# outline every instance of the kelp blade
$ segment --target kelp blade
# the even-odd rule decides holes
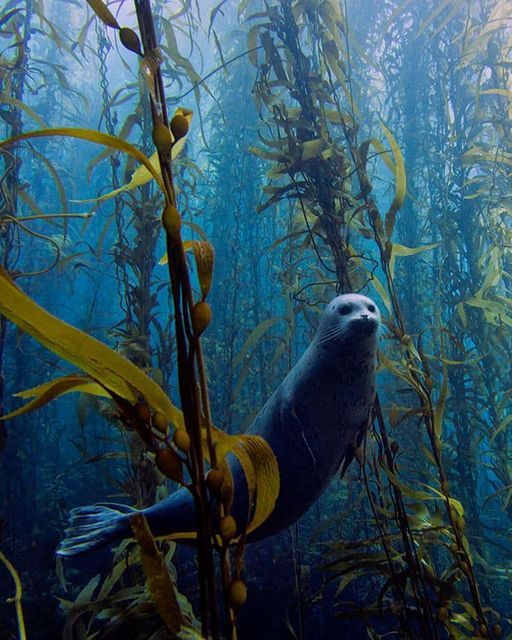
[[[138,514],[130,517],[131,528],[140,547],[141,561],[151,598],[158,613],[166,625],[173,637],[177,636],[183,622],[183,618],[169,572],[162,555],[156,546],[155,542],[148,525],[143,515]]]
[[[60,136],[76,138],[85,140],[127,153],[139,161],[156,181],[161,190],[164,191],[164,187],[160,173],[156,169],[152,164],[150,160],[145,154],[135,147],[121,138],[90,129],[76,128],[53,128],[49,129],[43,129],[14,136],[0,142],[0,148],[11,145],[19,141],[34,138]]]
[[[183,426],[182,415],[159,386],[131,362],[96,339],[64,322],[46,311],[32,300],[17,287],[4,269],[0,268],[0,312],[43,345],[61,357],[84,371],[94,380],[116,395],[133,404],[143,397],[153,409],[160,411],[176,426]]]
[[[38,409],[58,397],[67,393],[74,392],[81,392],[104,397],[109,397],[108,393],[103,387],[87,376],[79,375],[69,375],[60,377],[27,390],[14,394],[15,396],[23,398],[33,398],[31,401],[11,413],[0,416],[0,420],[5,420],[13,418]]]

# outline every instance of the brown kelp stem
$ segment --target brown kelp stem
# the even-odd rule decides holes
[[[201,400],[197,389],[196,362],[198,367],[202,391],[203,405],[207,405],[205,375],[201,354],[199,336],[195,335],[191,320],[193,297],[183,244],[179,233],[171,235],[166,229],[166,242],[169,259],[168,263],[174,306],[180,395],[186,427],[192,442],[191,460],[192,492],[195,499],[198,528],[198,553],[202,627],[203,636],[219,637],[217,609],[216,605],[213,551],[211,541],[211,527],[204,479],[205,471],[202,450],[201,415]],[[157,43],[151,9],[149,0],[134,0],[145,56],[157,54]],[[158,65],[148,76],[148,82],[152,83],[151,92],[155,97],[151,105],[154,125],[161,123],[167,127],[168,122],[162,78]],[[170,158],[158,151],[167,204],[175,206],[176,202]],[[210,454],[213,463],[215,455],[212,447]],[[207,431],[210,425],[205,424]]]
[[[8,598],[6,602],[13,602],[15,605],[18,625],[19,639],[22,640],[26,640],[26,631],[22,607],[21,603],[22,591],[21,581],[18,573],[15,568],[3,553],[0,550],[0,561],[4,564],[14,580],[15,586],[15,594],[12,598]]]

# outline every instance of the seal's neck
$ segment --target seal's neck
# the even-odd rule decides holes
[[[343,378],[347,375],[353,375],[357,370],[369,371],[376,358],[377,344],[378,339],[376,333],[364,337],[360,336],[347,339],[341,342],[333,341],[323,341],[315,338],[304,355],[306,361],[304,365],[308,368],[308,362],[314,362],[315,376],[334,376]]]

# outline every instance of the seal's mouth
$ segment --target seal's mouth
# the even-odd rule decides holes
[[[378,330],[379,325],[379,321],[374,317],[368,316],[364,314],[358,318],[353,319],[350,323],[351,329],[355,330],[359,333],[366,335],[370,335],[374,333]]]

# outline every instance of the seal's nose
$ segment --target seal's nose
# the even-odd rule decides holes
[[[361,314],[360,318],[361,317],[363,319],[368,319],[369,315],[367,314]]]

